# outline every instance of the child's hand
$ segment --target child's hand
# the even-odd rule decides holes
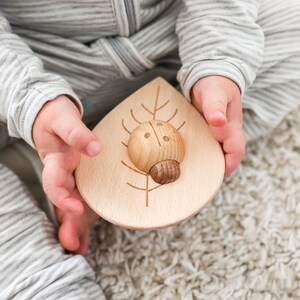
[[[96,156],[100,151],[100,144],[97,138],[84,124],[81,120],[79,110],[71,100],[65,96],[59,96],[54,100],[47,102],[43,107],[36,118],[33,127],[33,139],[40,157],[44,165],[42,180],[44,189],[46,193],[55,206],[65,211],[71,212],[77,215],[82,214],[84,210],[81,197],[77,189],[73,172],[79,163],[81,153],[90,156]]]
[[[191,94],[193,104],[204,116],[214,136],[222,145],[225,157],[225,162],[226,166],[225,171],[225,175],[229,175],[239,164],[245,152],[246,143],[242,131],[242,108],[240,91],[236,83],[229,79],[221,76],[209,76],[201,79],[194,85]]]

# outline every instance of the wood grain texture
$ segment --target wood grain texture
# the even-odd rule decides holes
[[[148,121],[138,126],[132,133],[129,138],[128,147],[128,153],[134,165],[140,170],[149,173],[149,170],[156,164],[165,160],[175,160],[180,163],[182,162],[184,155],[184,143],[178,131],[173,126],[166,122],[160,120]]]
[[[164,160],[157,163],[149,170],[149,173],[154,181],[161,184],[165,184],[170,183],[175,181],[179,178],[180,174],[180,165],[178,161],[170,159],[166,160]]]
[[[197,213],[217,192],[223,180],[225,166],[223,153],[219,144],[213,137],[205,121],[198,111],[175,89],[160,77],[149,83],[126,99],[113,110],[95,127],[94,131],[103,144],[102,151],[95,159],[82,156],[79,165],[75,172],[78,189],[86,202],[93,210],[106,220],[123,227],[137,229],[155,229],[175,224]],[[158,184],[145,172],[138,169],[132,162],[128,154],[128,145],[131,135],[137,127],[148,121],[163,121],[168,123],[178,130],[184,144],[184,156],[180,164],[180,177],[174,182],[163,185]],[[162,133],[162,138],[168,134]]]

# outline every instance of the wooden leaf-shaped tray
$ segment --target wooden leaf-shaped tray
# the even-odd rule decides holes
[[[222,149],[211,133],[206,122],[198,111],[175,89],[161,78],[157,78],[146,85],[127,98],[102,119],[94,129],[94,133],[98,136],[102,144],[102,151],[96,158],[90,158],[82,155],[80,163],[76,171],[76,178],[77,186],[83,198],[94,211],[106,220],[123,227],[135,229],[152,229],[164,227],[177,223],[194,215],[209,201],[215,196],[223,180],[225,164]],[[168,123],[178,130],[184,145],[184,156],[180,164],[180,176],[176,181],[165,184],[156,183],[148,173],[137,168],[128,155],[128,142],[134,130],[145,122],[153,126]],[[162,140],[153,127],[153,135],[157,141],[161,140],[160,147],[171,141],[165,135],[166,141]],[[139,157],[151,154],[147,149],[138,153]],[[164,156],[168,155],[174,150],[173,146],[166,149]],[[142,137],[148,138],[149,132]]]

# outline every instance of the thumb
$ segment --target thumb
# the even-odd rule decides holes
[[[202,110],[205,118],[209,124],[209,125],[217,127],[221,127],[225,125],[227,121],[226,114],[227,110],[228,100],[227,94],[223,89],[219,89],[217,88],[215,89],[208,89],[205,91],[201,93],[201,96]]]
[[[74,148],[83,154],[90,156],[96,156],[100,151],[101,145],[98,139],[94,133],[87,128],[80,118],[78,111],[74,110],[70,110],[67,115],[62,115],[59,119],[58,117],[52,127],[53,131],[67,144],[73,148]]]

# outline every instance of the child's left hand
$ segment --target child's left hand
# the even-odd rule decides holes
[[[194,85],[191,91],[192,104],[203,114],[209,126],[214,137],[221,143],[225,157],[225,176],[229,175],[237,167],[244,155],[246,144],[242,129],[242,108],[240,91],[236,83],[229,79],[221,76],[209,76],[201,79]]]

